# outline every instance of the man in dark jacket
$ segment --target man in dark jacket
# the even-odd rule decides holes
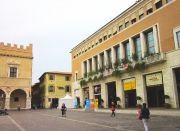
[[[143,106],[141,112],[142,117],[142,121],[144,126],[145,131],[148,131],[148,120],[150,117],[149,118],[150,114],[149,110],[146,106],[146,103],[143,103]]]

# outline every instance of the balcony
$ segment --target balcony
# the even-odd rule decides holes
[[[164,53],[155,53],[157,54],[153,54],[148,56],[144,58],[144,63],[145,61],[146,65],[156,64],[157,63],[161,63],[165,61],[166,61],[166,54]]]

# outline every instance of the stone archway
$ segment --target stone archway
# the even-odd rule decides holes
[[[22,108],[26,108],[26,92],[24,90],[20,89],[17,89],[13,91],[10,96],[10,108],[17,108],[19,106]]]
[[[5,103],[6,95],[4,91],[0,89],[0,108],[5,108]]]

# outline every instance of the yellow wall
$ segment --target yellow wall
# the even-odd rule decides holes
[[[45,88],[44,100],[45,98],[45,108],[49,108],[51,103],[51,102],[48,101],[48,98],[63,98],[66,94],[65,90],[65,86],[68,86],[66,85],[70,86],[70,92],[71,90],[71,75],[67,74],[68,75],[64,74],[54,74],[55,76],[55,80],[49,80],[49,74],[45,73],[46,74],[42,76],[45,78],[44,83],[41,83],[41,87],[43,84]],[[53,85],[55,88],[55,92],[48,92],[48,89],[49,85]],[[65,80],[65,76],[69,76],[70,77],[70,81],[67,81]],[[64,87],[64,89],[58,89],[58,87]],[[70,94],[71,96],[71,91]]]
[[[12,97],[11,94],[14,90],[19,89],[23,90],[26,95],[26,97],[22,99],[20,98],[22,98],[20,94],[15,94],[20,97],[19,98],[21,105],[23,105],[23,108],[30,109],[31,107],[31,94],[32,74],[32,58],[33,60],[32,53],[32,44],[26,47],[23,47],[22,45],[19,47],[16,46],[18,45],[13,45],[9,44],[5,45],[5,44],[1,42],[0,45],[0,89],[4,91],[6,95],[6,97],[5,108],[9,109],[10,107],[10,99],[13,99],[13,95]],[[11,66],[16,67],[17,67],[17,77],[15,78],[9,77],[9,69]],[[16,103],[11,102],[12,109],[14,107],[17,107]]]

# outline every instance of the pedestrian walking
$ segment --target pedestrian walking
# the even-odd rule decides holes
[[[115,118],[115,103],[113,101],[111,104],[111,110],[112,112],[111,117],[114,116]]]
[[[66,118],[66,111],[67,109],[64,102],[61,107],[62,114],[62,118],[64,115]]]
[[[146,103],[143,103],[143,106],[141,110],[142,120],[144,126],[144,130],[147,131],[148,131],[148,121],[150,118],[150,112],[148,108],[146,107]]]
[[[141,111],[142,109],[142,105],[137,105],[137,111],[138,119],[141,120],[142,120],[142,115]]]

